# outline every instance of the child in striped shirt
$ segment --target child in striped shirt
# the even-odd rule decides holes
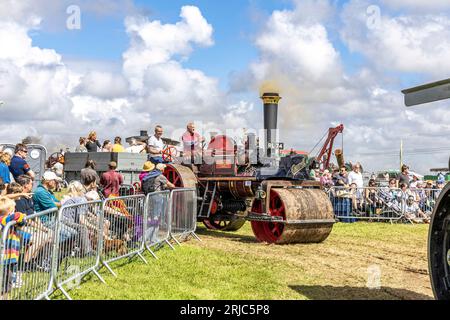
[[[13,273],[17,267],[20,253],[20,238],[14,228],[10,228],[8,235],[7,235],[4,249],[2,253],[3,257],[3,265],[1,266],[3,269],[3,277],[1,287],[1,294],[3,295],[9,292],[11,288],[13,280]],[[5,197],[0,197],[0,228],[2,236],[3,234],[3,230],[9,222],[16,221],[16,226],[21,226],[25,224],[26,215],[22,213],[15,213],[15,202]]]

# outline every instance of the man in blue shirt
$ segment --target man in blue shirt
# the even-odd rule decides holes
[[[58,178],[54,172],[46,171],[43,176],[42,183],[38,185],[38,186],[34,192],[33,199],[35,212],[39,212],[47,210],[54,208],[58,208],[62,206],[61,205],[54,195],[52,191],[56,188],[56,185]]]
[[[14,178],[15,179],[16,179],[21,175],[29,175],[34,181],[35,175],[35,174],[31,169],[29,165],[25,160],[27,156],[28,152],[26,145],[22,144],[17,144],[15,148],[15,155],[12,157],[11,162],[9,166],[9,169]]]
[[[34,192],[33,199],[35,212],[40,212],[55,208],[61,208],[61,203],[57,200],[52,191],[56,188],[57,181],[60,180],[54,172],[48,171],[43,174],[42,183],[38,185],[38,186]],[[60,237],[59,241],[62,242],[76,235],[77,235],[78,231],[64,223],[62,223],[60,230]],[[56,223],[55,218],[47,215],[42,215],[40,218],[41,222],[48,228],[54,228],[54,224]]]

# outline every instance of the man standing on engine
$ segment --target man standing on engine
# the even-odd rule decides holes
[[[195,124],[191,122],[187,126],[187,131],[183,134],[182,138],[184,153],[184,161],[193,164],[202,164],[202,143],[206,140],[199,133],[195,132]]]

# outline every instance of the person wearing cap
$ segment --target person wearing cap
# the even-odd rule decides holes
[[[29,165],[25,160],[27,156],[28,152],[27,146],[23,144],[17,144],[15,148],[15,154],[12,158],[9,167],[9,169],[14,179],[15,179],[21,175],[27,174],[28,175],[34,180],[35,178],[35,174],[31,169]]]
[[[123,183],[123,177],[120,173],[116,171],[117,166],[116,162],[113,161],[109,163],[109,170],[101,175],[100,184],[103,189],[103,193],[106,198],[119,196],[119,191],[120,187]]]
[[[413,195],[409,195],[407,198],[404,209],[405,215],[406,218],[416,223],[429,223],[430,221],[430,217],[421,210],[415,200]]]
[[[61,207],[60,202],[56,198],[53,193],[53,191],[56,187],[57,182],[59,179],[54,172],[46,171],[42,178],[42,182],[38,186],[35,191],[33,196],[34,208],[35,212],[39,212],[55,208]]]
[[[419,178],[415,173],[412,178],[412,181],[411,181],[409,186],[411,190],[415,190],[417,187],[419,180]]]

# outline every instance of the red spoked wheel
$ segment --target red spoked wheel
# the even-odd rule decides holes
[[[133,185],[134,193],[137,194],[141,192],[141,183],[139,182],[135,182]]]
[[[213,230],[224,231],[236,231],[240,229],[245,223],[246,221],[245,219],[225,220],[218,220],[213,216],[208,219],[204,219],[203,222],[207,229]]]
[[[182,180],[182,179],[179,173],[175,168],[171,167],[167,167],[164,172],[164,176],[172,183],[178,188],[180,188],[184,187]]]
[[[197,179],[192,170],[184,166],[175,164],[168,164],[164,172],[164,176],[172,183],[178,188],[197,188]]]
[[[251,223],[252,229],[257,239],[262,242],[274,243],[278,241],[281,237],[283,233],[285,226],[283,223],[269,222],[252,221]],[[286,212],[285,205],[280,197],[273,189],[270,193],[270,203],[269,212],[271,216],[275,217],[281,217],[286,221]],[[252,207],[252,212],[257,213],[263,213],[263,208],[261,200],[255,200]]]
[[[162,151],[162,157],[165,162],[173,162],[174,160],[178,155],[178,150],[174,147],[173,146],[169,146]]]

